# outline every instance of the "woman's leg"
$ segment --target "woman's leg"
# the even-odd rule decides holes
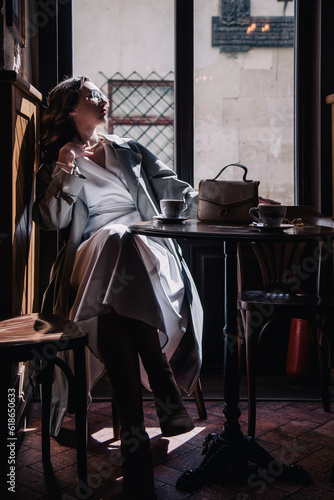
[[[119,413],[121,425],[121,447],[123,475],[123,498],[138,499],[146,498],[150,500],[156,498],[154,489],[153,470],[153,465],[149,439],[144,426],[144,421],[141,384],[138,357],[138,353],[123,318],[113,312],[99,317],[99,323],[98,346],[103,358],[106,370],[108,374]]]
[[[157,330],[143,322],[126,318],[125,320],[137,351],[139,353],[148,376],[151,388],[154,395],[155,404],[162,432],[166,436],[175,436],[189,431],[193,429],[194,425],[184,405],[181,394],[167,359],[166,355],[162,353]]]

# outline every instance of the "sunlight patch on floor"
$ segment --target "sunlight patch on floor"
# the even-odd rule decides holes
[[[152,439],[158,436],[169,441],[168,448],[168,453],[176,449],[184,443],[188,441],[198,434],[205,430],[206,425],[196,427],[192,430],[186,433],[173,437],[166,437],[162,436],[160,427],[147,427],[146,429],[150,439]],[[114,436],[112,427],[104,427],[91,435],[91,438],[100,443],[104,443],[113,440]],[[120,445],[120,440],[114,440],[110,445],[110,449],[114,449]]]

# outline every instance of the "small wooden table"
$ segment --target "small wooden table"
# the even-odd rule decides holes
[[[194,491],[209,482],[208,477],[213,483],[215,475],[220,477],[224,467],[229,469],[234,466],[240,470],[247,462],[252,462],[263,468],[276,467],[271,464],[277,464],[273,457],[259,446],[253,438],[243,436],[239,423],[240,411],[238,406],[239,402],[239,371],[237,341],[238,334],[237,323],[237,242],[241,240],[248,241],[304,241],[317,239],[328,240],[327,248],[332,248],[332,242],[334,238],[334,229],[327,227],[308,225],[301,227],[295,226],[284,231],[280,230],[262,231],[252,225],[223,225],[218,222],[206,222],[195,220],[188,220],[182,223],[166,224],[157,221],[141,222],[130,226],[129,231],[134,234],[165,238],[219,240],[223,243],[225,262],[225,301],[224,305],[225,323],[223,328],[224,340],[224,396],[225,406],[223,412],[226,419],[221,435],[208,435],[207,444],[208,451],[200,467],[186,472],[178,480],[177,487],[186,491]],[[281,464],[280,476],[296,482],[306,483],[310,480],[308,475],[300,466],[292,466],[288,467]]]

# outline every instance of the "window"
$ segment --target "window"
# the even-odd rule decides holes
[[[200,179],[214,177],[224,165],[235,161],[245,164],[249,170],[249,177],[260,181],[260,195],[288,204],[294,204],[294,61],[293,32],[294,2],[273,0],[194,0],[194,161],[182,162],[181,168],[194,169],[194,187],[198,186]],[[118,135],[130,136],[139,140],[172,168],[174,164],[173,114],[174,28],[174,1],[142,2],[115,0],[111,8],[110,0],[100,0],[92,18],[91,3],[85,0],[73,0],[74,74],[88,74],[99,87],[111,96],[111,115],[108,130]],[[178,143],[183,146],[192,140],[188,134],[180,139],[178,134]],[[240,174],[236,171],[227,174],[237,179]],[[191,55],[180,61],[186,66]],[[185,32],[188,19],[184,19]],[[183,100],[191,98],[187,93]],[[187,177],[181,169],[181,176]]]
[[[107,129],[108,133],[115,134],[122,137],[130,137],[138,141],[146,147],[162,161],[171,166],[173,165],[174,125],[174,89],[173,72],[168,73],[165,77],[161,77],[155,72],[142,79],[135,71],[126,78],[117,73],[107,80],[103,87],[107,92],[110,102],[109,117]]]
[[[260,180],[260,195],[288,204],[294,204],[294,91],[293,2],[286,3],[275,0],[268,0],[264,3],[259,0],[221,0],[205,2],[201,0],[195,0],[195,58],[194,78],[195,82],[195,185],[202,178],[213,178],[226,163],[239,162],[247,166],[250,179]],[[242,179],[236,168],[225,175]]]
[[[110,97],[110,117],[108,125],[108,132],[137,139],[171,168],[174,166],[174,6],[171,0],[141,2],[118,0],[100,0],[98,9],[92,9],[92,2],[87,0],[73,0],[73,16],[74,74],[87,74],[102,91]]]

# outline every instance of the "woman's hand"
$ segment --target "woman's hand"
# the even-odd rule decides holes
[[[58,159],[59,162],[67,164],[70,164],[74,162],[75,158],[85,156],[93,155],[95,151],[91,151],[91,147],[90,147],[85,144],[81,142],[68,142],[60,149]]]

